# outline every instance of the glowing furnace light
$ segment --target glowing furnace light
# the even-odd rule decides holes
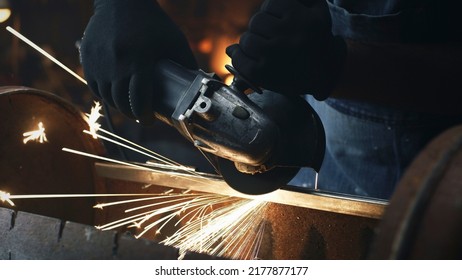
[[[45,132],[45,128],[42,122],[39,122],[38,125],[38,129],[36,130],[30,131],[23,133],[24,138],[23,143],[26,144],[30,141],[35,141],[41,143],[48,142]]]

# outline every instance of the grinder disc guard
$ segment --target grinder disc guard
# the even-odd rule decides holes
[[[271,160],[269,164],[272,168],[266,172],[251,174],[242,172],[237,169],[235,163],[231,161],[220,157],[217,159],[219,170],[224,180],[233,188],[243,193],[254,195],[269,193],[285,185],[297,174],[301,167],[310,167],[317,171],[320,169],[324,155],[325,149],[325,136],[324,129],[318,115],[308,103],[304,99],[299,96],[287,96],[265,90],[263,94],[253,93],[247,96],[266,113],[278,126],[280,136]]]

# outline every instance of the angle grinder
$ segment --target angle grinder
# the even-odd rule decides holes
[[[325,151],[325,136],[324,129],[319,117],[309,104],[301,96],[288,96],[269,91],[262,91],[254,86],[231,66],[225,66],[234,76],[232,84],[228,86],[217,76],[200,70],[189,70],[169,60],[162,60],[156,65],[155,76],[157,82],[155,86],[156,102],[153,106],[155,117],[174,127],[206,156],[229,186],[240,192],[253,195],[269,193],[287,184],[297,173],[301,167],[310,167],[319,172]],[[254,91],[249,94],[243,93],[250,89]]]

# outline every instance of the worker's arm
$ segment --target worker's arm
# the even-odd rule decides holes
[[[106,102],[116,108],[127,116],[147,123],[153,120],[152,110],[155,99],[153,95],[153,89],[156,82],[153,78],[154,65],[161,59],[170,59],[188,68],[197,68],[196,62],[185,36],[154,0],[94,0],[94,13],[89,22],[84,33],[80,50],[85,77],[92,91]]]
[[[248,29],[241,37],[239,43],[228,47],[226,52],[232,59],[232,64],[240,73],[258,86],[287,95],[296,95],[308,93],[313,95],[319,100],[325,99],[335,85],[343,64],[346,53],[346,47],[344,41],[338,37],[334,37],[331,30],[332,23],[327,4],[324,0],[265,0],[260,9],[250,20]]]
[[[409,110],[434,113],[457,114],[461,113],[458,103],[460,93],[459,84],[459,69],[462,64],[462,45],[451,44],[423,43],[418,44],[406,43],[360,43],[367,41],[420,41],[424,39],[435,42],[461,34],[453,23],[459,23],[453,16],[446,19],[447,7],[443,5],[436,5],[441,10],[435,11],[430,6],[427,17],[414,21],[408,19],[403,22],[402,13],[392,10],[392,16],[387,15],[382,17],[363,13],[350,15],[347,10],[336,6],[331,2],[348,4],[348,7],[357,5],[362,9],[366,9],[368,1],[327,1],[335,18],[331,20],[325,0],[266,0],[260,10],[251,18],[248,31],[243,34],[239,43],[228,48],[227,52],[236,68],[252,81],[265,88],[286,94],[312,94],[321,100],[327,96],[373,102]],[[345,53],[340,41],[331,32],[332,20],[334,24],[334,34],[360,37],[355,41],[347,40],[347,47]],[[388,2],[374,3],[377,7]],[[434,17],[438,22],[427,22]]]
[[[460,80],[462,61],[462,44],[384,44],[363,43],[352,41],[347,41],[348,53],[343,73],[331,96],[334,97],[374,102],[403,109],[433,113],[454,114],[461,114],[460,98],[462,91]]]

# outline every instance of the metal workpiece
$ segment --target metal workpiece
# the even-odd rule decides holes
[[[261,236],[261,243],[256,257],[260,259],[274,260],[303,259],[362,259],[366,258],[370,244],[374,236],[374,229],[380,219],[328,211],[326,207],[322,210],[271,202],[266,202],[263,212],[257,212],[258,218],[248,220],[252,225],[262,218],[264,229]],[[125,191],[158,194],[185,193],[183,189],[166,186],[158,186],[154,183],[137,182],[110,178],[106,177],[106,189],[115,192]],[[98,224],[111,222],[127,216],[124,212],[128,206],[124,205],[116,205],[97,211]],[[174,224],[183,216],[179,216],[172,221],[170,225],[162,228],[161,232],[157,234],[157,228],[153,228],[142,237],[151,239],[160,242],[174,235],[179,228],[183,227],[186,221],[174,228]],[[204,195],[222,199],[229,207],[247,200],[230,196],[191,190],[186,194]],[[233,228],[236,235],[248,226],[245,222],[241,227]],[[310,199],[317,203],[323,203],[326,201],[317,201],[316,197],[305,196],[298,199]],[[341,198],[329,200],[332,206],[340,202]],[[246,197],[250,198],[246,203],[258,203],[254,197]],[[352,203],[346,200],[343,205],[347,211],[351,210],[347,205]],[[129,207],[143,207],[145,203],[140,202]],[[215,205],[209,208],[222,212],[220,206]],[[174,184],[180,185],[185,182],[181,177]],[[129,228],[139,234],[143,229]],[[229,190],[237,192],[224,183],[221,184]],[[190,185],[197,183],[197,187],[203,184],[194,180]],[[254,234],[253,230],[247,229],[246,232],[250,235]],[[219,227],[224,230],[226,223]],[[224,192],[224,188],[215,190]],[[185,216],[191,217],[186,211]],[[113,171],[125,173],[122,170]],[[214,185],[209,185],[209,191]],[[159,219],[165,218],[159,215]],[[233,220],[239,219],[235,216]],[[162,185],[167,184],[158,182]]]
[[[370,244],[374,236],[374,229],[386,207],[386,202],[315,191],[304,193],[299,189],[287,186],[269,194],[257,196],[246,195],[231,188],[219,176],[201,173],[194,174],[157,167],[151,170],[139,170],[134,168],[105,163],[96,163],[97,174],[106,179],[106,188],[98,192],[145,192],[154,194],[175,192],[182,193],[187,190],[192,193],[241,198],[251,201],[267,201],[266,211],[261,214],[265,221],[264,232],[258,258],[265,259],[359,259],[366,258]],[[100,223],[107,223],[122,218],[126,207],[122,205],[118,208],[109,208],[99,211],[97,216]],[[159,242],[166,236],[172,236],[176,230],[169,233],[164,227],[162,235],[154,234],[155,229],[145,237],[152,238]]]
[[[322,260],[325,259],[332,260],[353,259],[358,260],[367,258],[371,244],[374,238],[374,232],[379,220],[312,209],[292,206],[276,203],[271,203],[268,207],[266,214],[268,223],[265,229],[265,234],[266,242],[261,243],[261,258],[266,259],[286,260],[291,259],[305,260],[312,259]]]
[[[381,200],[377,200],[311,190],[286,186],[265,195],[250,195],[237,191],[231,187],[218,176],[206,174],[200,174],[201,176],[193,175],[187,172],[175,171],[168,171],[160,169],[152,168],[152,170],[142,170],[132,167],[119,165],[108,163],[95,163],[96,171],[101,177],[131,182],[143,183],[179,189],[189,190],[252,199],[258,199],[281,204],[305,208],[327,211],[336,213],[376,219],[380,219],[386,208],[388,202]]]
[[[140,260],[144,259],[157,260],[175,260],[181,257],[177,249],[169,246],[160,245],[158,241],[147,238],[135,238],[132,233],[121,230],[100,231],[93,226],[66,221],[50,217],[13,210],[0,207],[0,259],[5,260],[116,260]],[[271,203],[266,210],[266,226],[258,256],[262,259],[362,259],[366,258],[377,220],[303,208]],[[206,254],[193,252],[187,252],[182,259],[202,260],[225,259]],[[135,183],[119,182],[112,181],[112,187],[119,187],[135,186]],[[111,210],[105,210],[104,217],[108,222],[115,217]]]

